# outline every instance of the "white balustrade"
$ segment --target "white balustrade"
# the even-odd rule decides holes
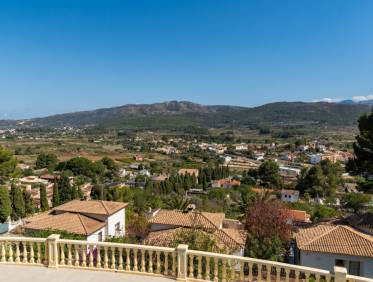
[[[301,281],[328,282],[373,282],[373,279],[348,275],[345,269],[336,267],[333,272],[301,266],[243,257],[189,250],[187,245],[179,245],[176,249],[151,246],[102,242],[95,243],[83,241],[59,239],[59,235],[52,235],[46,238],[10,237],[0,237],[0,264],[44,265],[50,267],[62,267],[84,269],[97,269],[105,271],[125,272],[159,276],[164,276],[182,281],[206,281],[223,282],[238,281],[261,282],[297,282]]]

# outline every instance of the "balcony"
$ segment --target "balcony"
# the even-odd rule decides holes
[[[60,239],[58,235],[52,235],[46,238],[10,237],[0,237],[0,270],[2,277],[11,277],[13,281],[18,282],[36,278],[38,282],[51,281],[69,281],[74,282],[97,281],[122,281],[124,276],[127,281],[141,281],[141,274],[144,281],[167,281],[171,280],[190,281],[212,281],[216,282],[239,281],[255,281],[259,282],[284,281],[347,282],[373,282],[372,279],[347,275],[346,269],[337,267],[331,272],[324,270],[275,262],[235,256],[190,250],[187,245],[179,245],[176,249],[139,245],[108,243],[104,242],[92,243],[85,241],[66,240]],[[40,266],[40,268],[32,267],[26,266]],[[97,270],[95,272],[83,270]]]

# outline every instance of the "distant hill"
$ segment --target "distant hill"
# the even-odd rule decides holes
[[[373,104],[373,99],[368,100],[356,101],[349,99],[348,100],[344,100],[339,102],[341,104],[348,104],[352,105],[353,104],[368,105],[372,106]]]
[[[319,102],[315,103],[297,102],[282,102],[266,104],[262,106],[252,108],[232,106],[208,106],[182,101],[171,101],[162,103],[135,105],[131,104],[118,107],[55,115],[42,118],[18,121],[0,121],[0,126],[5,127],[13,126],[22,127],[60,127],[64,126],[85,127],[95,126],[109,128],[136,130],[179,129],[190,127],[211,128],[257,128],[261,126],[304,125],[314,124],[339,126],[354,125],[361,114],[370,111],[370,106],[362,104],[334,103]]]

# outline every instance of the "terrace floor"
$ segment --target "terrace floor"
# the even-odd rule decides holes
[[[45,267],[13,265],[0,265],[0,281],[6,282],[8,281],[17,282],[31,281],[38,282],[100,282],[104,281],[111,282],[139,282],[143,281],[160,282],[164,282],[175,281],[167,278],[149,276],[132,274],[85,270],[60,268],[54,269]]]

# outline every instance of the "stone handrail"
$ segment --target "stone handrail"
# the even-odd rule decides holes
[[[292,281],[339,282],[373,282],[373,279],[348,275],[345,268],[335,267],[333,272],[319,269],[264,260],[221,254],[189,250],[187,245],[180,245],[176,248],[168,248],[140,245],[103,242],[94,242],[60,239],[59,235],[52,235],[46,238],[12,237],[0,237],[0,263],[5,263],[31,265],[42,265],[54,268],[60,267],[134,273],[146,275],[161,276],[182,281],[212,281],[216,282],[239,281],[275,282],[283,281],[288,282]]]

